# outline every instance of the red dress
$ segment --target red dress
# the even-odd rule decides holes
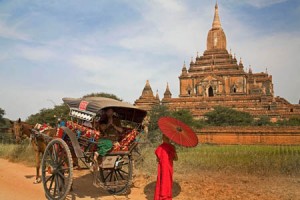
[[[172,200],[172,193],[173,173],[173,162],[175,155],[176,152],[174,146],[171,144],[166,143],[162,143],[156,150],[155,153],[158,159],[159,159],[158,168],[158,172],[156,186],[154,200]]]

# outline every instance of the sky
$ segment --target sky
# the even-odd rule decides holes
[[[206,40],[207,34],[212,25],[215,1],[211,0],[49,0],[45,1],[35,0],[0,0],[0,107],[6,111],[5,117],[16,119],[20,117],[25,120],[30,114],[36,113],[43,108],[51,108],[62,103],[62,97],[79,97],[94,92],[104,92],[114,94],[126,101],[132,103],[139,98],[148,79],[155,94],[157,89],[161,98],[168,82],[173,97],[178,97],[179,91],[179,77],[184,61],[189,63],[192,57],[203,54],[206,47]],[[227,49],[235,53],[237,58],[242,58],[246,70],[251,64],[252,72],[265,72],[266,68],[273,78],[275,96],[280,96],[295,104],[299,103],[300,95],[300,55],[300,1],[296,0],[218,0],[220,20],[227,39]]]

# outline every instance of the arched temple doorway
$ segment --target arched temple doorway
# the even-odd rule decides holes
[[[213,89],[211,85],[208,90],[208,96],[210,97],[214,96]]]

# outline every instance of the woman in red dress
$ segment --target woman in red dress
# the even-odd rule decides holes
[[[175,147],[171,144],[169,138],[167,138],[164,134],[162,138],[163,139],[163,143],[156,149],[155,153],[157,157],[158,165],[158,172],[156,186],[154,200],[172,200],[172,195],[173,173],[173,160],[178,160],[178,159]]]

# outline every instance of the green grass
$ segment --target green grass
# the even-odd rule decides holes
[[[270,146],[248,145],[230,145],[226,146],[206,145],[200,145],[195,148],[177,148],[179,160],[175,162],[175,169],[176,173],[184,174],[192,172],[199,173],[202,171],[218,171],[239,173],[261,175],[265,176],[272,175],[277,175],[281,174],[286,175],[300,175],[300,146]],[[137,167],[144,171],[146,173],[156,173],[156,159],[154,154],[155,148],[153,147],[147,147],[142,149],[142,154],[141,158],[137,163]]]

